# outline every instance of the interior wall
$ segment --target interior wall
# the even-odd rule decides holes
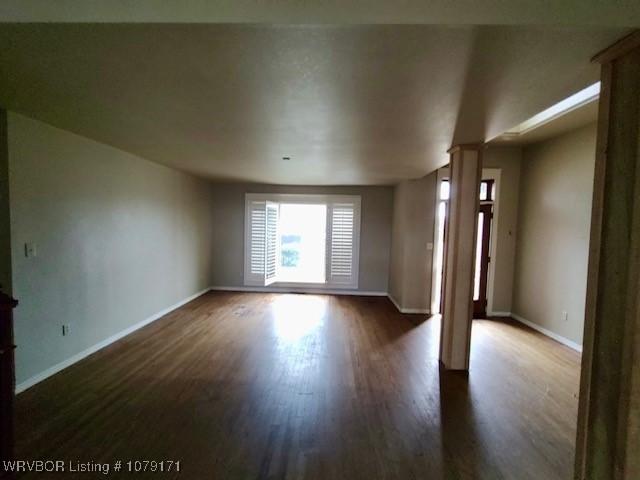
[[[46,124],[9,112],[8,120],[11,209],[11,231],[14,296],[21,302],[15,311],[16,375],[19,384],[208,287],[210,283],[211,246],[210,183]],[[27,258],[24,247],[27,242],[35,244],[36,256]],[[69,336],[62,336],[62,324],[70,324]]]
[[[511,313],[512,305],[514,267],[517,237],[519,193],[521,169],[522,149],[518,147],[489,147],[483,153],[483,168],[487,170],[496,169],[500,171],[497,193],[497,206],[494,212],[494,219],[492,239],[493,245],[490,263],[487,295],[488,301],[488,315]],[[484,180],[493,176],[489,174],[483,174]]]
[[[513,314],[578,344],[582,344],[591,212],[595,158],[596,125],[592,124],[556,138],[527,147],[523,150],[518,236],[514,279]],[[563,312],[567,312],[567,319],[563,321]]]
[[[9,295],[12,293],[11,264],[10,221],[9,186],[8,159],[8,143],[7,120],[7,113],[5,109],[0,109],[0,290]]]
[[[434,229],[435,225],[437,171],[420,179],[401,182],[394,188],[394,210],[392,230],[391,264],[389,271],[389,294],[401,310],[420,312],[430,312]]]
[[[219,287],[244,287],[244,237],[245,193],[329,194],[361,195],[361,220],[359,274],[358,291],[386,293],[388,289],[389,258],[393,201],[393,188],[384,186],[355,187],[288,186],[252,184],[215,184],[212,189],[212,216],[215,227],[213,235],[212,285]]]
[[[402,239],[406,228],[407,191],[406,182],[402,182],[394,187],[393,194],[393,209],[392,224],[388,291],[389,295],[399,307],[403,304],[404,296],[404,282],[403,278],[404,270],[404,259],[405,243]]]

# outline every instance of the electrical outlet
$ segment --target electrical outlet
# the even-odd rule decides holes
[[[25,257],[29,258],[38,256],[37,255],[37,247],[35,243],[31,242],[27,242],[26,244],[25,242],[24,249]]]
[[[63,324],[62,327],[62,335],[64,336],[68,336],[70,333],[70,324]]]
[[[568,312],[566,311],[562,311],[562,320],[566,322],[567,320],[568,322]]]

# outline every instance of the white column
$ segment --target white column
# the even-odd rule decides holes
[[[473,306],[473,286],[475,259],[475,249],[479,203],[479,189],[482,171],[482,144],[455,146],[449,150],[450,158],[450,191],[448,221],[445,243],[444,292],[444,305],[442,319],[440,351],[440,361],[447,370],[468,370]]]

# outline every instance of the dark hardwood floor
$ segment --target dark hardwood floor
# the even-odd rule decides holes
[[[28,474],[22,478],[123,478],[248,479],[519,479],[570,479],[572,475],[580,357],[577,353],[512,321],[474,321],[470,377],[438,371],[439,318],[399,314],[386,298],[238,293],[209,293],[21,394],[17,399],[17,457],[23,459],[60,459],[95,463],[134,460],[180,460],[181,473],[111,474]]]

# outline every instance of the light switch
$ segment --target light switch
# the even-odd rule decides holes
[[[25,257],[29,258],[32,257],[36,257],[37,255],[37,247],[35,243],[31,242],[27,242],[26,244],[25,242]]]

